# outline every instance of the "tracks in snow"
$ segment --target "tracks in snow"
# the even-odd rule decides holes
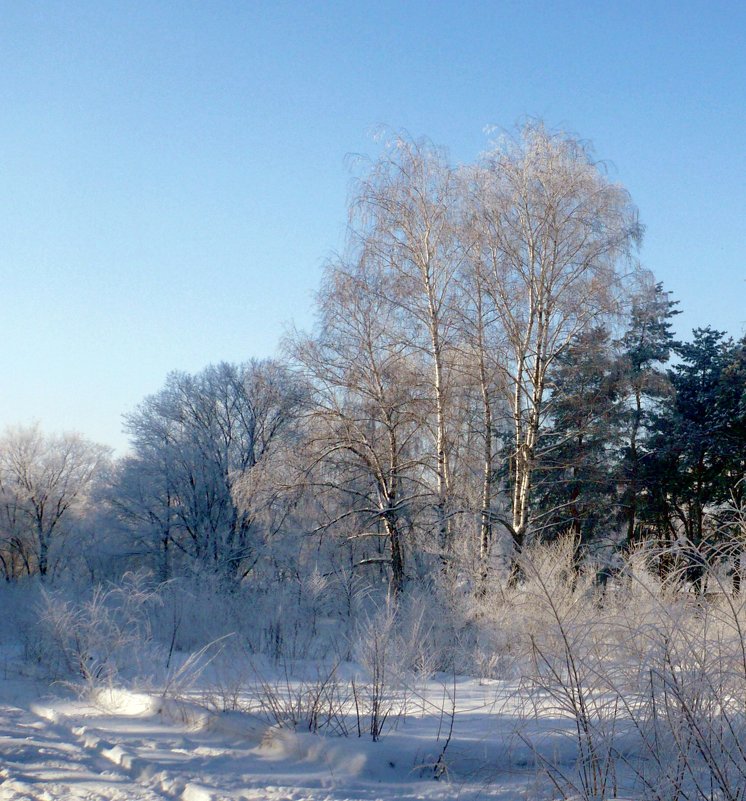
[[[245,794],[226,793],[193,778],[184,778],[183,768],[187,768],[192,755],[188,748],[169,749],[166,744],[160,744],[154,760],[137,753],[126,744],[127,736],[116,742],[96,730],[61,714],[52,706],[33,704],[29,710],[13,707],[0,707],[0,801],[221,801],[253,797]]]
[[[176,730],[170,721],[154,727],[162,737],[164,728],[170,731],[164,742],[160,742],[146,727],[139,737],[125,731],[118,738],[112,738],[111,732],[101,733],[95,725],[85,725],[60,715],[56,709],[37,705],[32,709],[36,715],[49,722],[52,727],[65,732],[68,739],[98,764],[103,765],[128,779],[137,788],[141,788],[145,793],[144,799],[155,801],[231,801],[249,796],[210,786],[193,775],[200,764],[195,765],[194,757],[201,749]],[[142,719],[135,717],[131,719],[136,725]],[[144,757],[142,751],[151,753]]]

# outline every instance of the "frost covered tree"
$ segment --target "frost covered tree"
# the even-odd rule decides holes
[[[246,489],[254,485],[292,430],[303,392],[285,367],[272,360],[234,365],[223,363],[209,367],[197,374],[172,373],[161,391],[145,399],[135,412],[126,417],[126,427],[131,434],[134,456],[124,462],[112,500],[121,518],[130,522],[138,537],[150,531],[150,541],[159,550],[159,573],[167,577],[174,549],[190,561],[193,569],[208,569],[225,578],[238,579],[249,574],[258,557],[260,537],[266,534],[266,493],[259,508],[258,493]]]
[[[504,458],[506,423],[508,408],[505,403],[506,394],[500,356],[504,349],[503,334],[492,298],[487,290],[489,275],[485,273],[485,261],[477,257],[469,258],[459,276],[459,301],[457,312],[459,358],[455,369],[460,385],[460,440],[466,444],[465,457],[459,461],[464,474],[459,481],[466,508],[476,513],[478,524],[477,546],[478,564],[476,581],[478,594],[484,595],[497,525],[504,515],[500,489],[500,476]],[[463,225],[474,224],[468,216],[461,221]]]
[[[398,336],[419,354],[420,381],[430,403],[431,457],[429,467],[434,482],[433,493],[438,546],[446,559],[452,548],[453,478],[456,436],[451,430],[454,384],[453,364],[457,331],[454,316],[457,275],[464,262],[464,243],[456,223],[456,212],[461,198],[459,174],[448,162],[444,152],[426,141],[415,141],[399,135],[360,183],[351,208],[353,245],[363,250],[384,274],[385,301],[396,309]],[[367,291],[378,292],[376,282]]]
[[[109,463],[111,449],[89,441],[77,434],[45,435],[38,426],[9,428],[0,439],[0,566],[8,579],[21,573],[38,574],[43,578],[50,572],[52,547],[63,539],[68,530],[68,523],[83,506],[88,492],[97,476]]]
[[[404,586],[406,540],[417,508],[423,505],[423,419],[428,399],[420,386],[416,347],[399,337],[398,308],[388,302],[390,276],[374,267],[375,257],[368,254],[354,264],[336,263],[328,266],[318,298],[319,329],[315,337],[296,336],[287,346],[310,389],[309,411],[306,416],[310,486],[323,497],[333,496],[327,517],[319,521],[321,528],[344,528],[347,540],[385,539],[386,556],[369,555],[364,549],[357,566],[382,562],[390,567],[392,593],[397,596]]]
[[[358,376],[361,362],[384,364],[393,353],[406,354],[406,369],[398,373],[420,391],[420,485],[431,495],[432,524],[420,515],[415,526],[421,537],[428,528],[445,565],[454,560],[456,543],[477,542],[479,582],[483,583],[496,521],[502,521],[519,551],[531,526],[532,496],[540,439],[547,426],[548,375],[553,365],[572,342],[617,312],[628,289],[625,280],[642,230],[627,191],[609,180],[583,143],[570,135],[550,133],[542,124],[530,123],[502,142],[475,166],[453,167],[442,151],[427,143],[396,137],[359,183],[351,207],[351,231],[345,257],[348,283],[353,282],[355,297],[342,299],[342,283],[324,289],[324,303],[336,301],[350,312],[350,325],[364,302],[384,322],[370,339],[371,354],[362,360],[356,347],[336,351],[325,366],[339,374]],[[496,478],[500,472],[499,446],[510,436],[510,515],[502,515]],[[478,519],[478,537],[464,537],[465,530]],[[353,342],[363,342],[358,332],[349,332]]]
[[[174,477],[174,450],[165,436],[160,440],[149,440],[143,436],[138,442],[135,455],[123,457],[115,466],[112,483],[106,498],[114,514],[129,535],[129,545],[123,550],[138,559],[144,559],[154,565],[160,581],[166,581],[172,577],[173,563],[173,542],[177,529],[176,503],[177,499]]]
[[[625,188],[610,181],[585,144],[574,136],[550,132],[540,123],[528,123],[514,137],[506,137],[482,161],[475,175],[473,195],[479,229],[479,254],[484,263],[482,273],[490,278],[484,288],[489,292],[504,334],[500,363],[512,413],[511,493],[512,519],[509,526],[516,548],[522,548],[531,523],[531,501],[538,448],[546,411],[548,373],[553,363],[575,338],[617,310],[629,261],[642,235],[637,213]]]

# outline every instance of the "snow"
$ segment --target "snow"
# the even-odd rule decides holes
[[[457,714],[452,739],[446,750],[441,779],[435,780],[433,770],[447,738],[452,710],[448,698],[453,689],[453,676],[422,682],[418,705],[411,701],[408,711],[393,720],[378,743],[368,736],[327,736],[271,724],[251,712],[211,712],[194,700],[165,698],[155,693],[114,688],[97,690],[82,700],[60,690],[55,695],[34,680],[18,676],[0,681],[0,800],[5,801],[55,801],[62,798],[95,801],[148,801],[161,798],[182,801],[247,801],[266,798],[275,801],[330,801],[392,799],[524,799],[538,779],[531,753],[515,733],[520,711],[518,688],[499,682],[482,683],[463,677],[456,681]],[[547,729],[547,747],[556,750],[559,744]]]
[[[384,613],[360,626],[348,649],[334,648],[329,636],[304,658],[257,651],[241,632],[204,644],[196,637],[156,639],[144,623],[133,638],[130,612],[114,620],[122,606],[65,605],[46,594],[41,620],[6,624],[32,604],[1,601],[6,626],[0,625],[0,801],[98,800],[243,801],[269,799],[295,801],[497,799],[516,801],[682,798],[739,799],[746,782],[744,692],[743,632],[746,628],[746,597],[705,599],[693,606],[687,594],[658,591],[650,574],[608,589],[601,603],[581,587],[548,582],[559,560],[534,560],[547,576],[532,577],[479,618],[479,637],[454,645],[452,664],[475,675],[435,673],[435,660],[413,658],[415,645],[427,656],[432,642],[431,629],[413,625],[402,608],[393,629]],[[377,743],[371,737],[371,715],[376,708],[385,719]],[[97,660],[106,670],[90,670],[89,653],[105,655]],[[474,648],[474,659],[464,659],[464,648]],[[50,675],[67,683],[49,684]],[[340,662],[343,653],[358,660]]]

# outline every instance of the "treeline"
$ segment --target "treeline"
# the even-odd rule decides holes
[[[0,443],[0,570],[7,580],[76,572],[96,581],[142,566],[164,581],[181,574],[209,574],[227,588],[254,582],[270,589],[299,583],[312,594],[336,582],[339,603],[362,587],[385,587],[393,598],[414,586],[444,585],[470,597],[486,596],[495,582],[521,581],[520,553],[529,542],[573,534],[579,559],[598,561],[601,576],[613,568],[614,555],[644,541],[664,546],[700,590],[710,546],[738,543],[746,537],[746,338],[736,342],[710,328],[696,330],[690,342],[676,342],[672,327],[676,303],[634,260],[643,231],[627,190],[612,182],[581,141],[531,122],[475,163],[456,167],[431,143],[395,138],[354,188],[346,250],[327,265],[317,299],[317,325],[312,333],[293,332],[283,344],[285,359],[214,365],[195,375],[172,373],[161,391],[146,399],[125,419],[131,454],[112,462],[105,449],[73,436],[47,437],[36,428],[8,430]],[[740,547],[728,551],[739,587]]]

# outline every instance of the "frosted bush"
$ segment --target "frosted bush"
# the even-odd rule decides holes
[[[141,574],[127,574],[119,584],[108,587],[96,587],[88,598],[80,599],[66,598],[61,590],[44,592],[38,611],[38,623],[27,638],[27,653],[51,678],[64,678],[92,685],[119,680],[123,681],[151,676],[161,660],[161,650],[153,638],[151,624],[152,609],[159,604],[158,592],[149,586],[147,578]]]

